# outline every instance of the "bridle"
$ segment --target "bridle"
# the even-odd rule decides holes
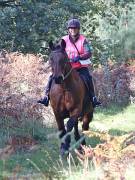
[[[73,67],[71,67],[71,68],[66,74],[65,76],[62,72],[62,77],[63,81],[68,78],[68,77],[71,73],[73,69]],[[62,51],[61,49],[59,50],[54,50],[53,53],[62,52],[66,53],[64,52],[66,51]],[[64,72],[66,68],[68,64],[69,63],[71,63],[67,61],[64,66]],[[66,61],[68,59],[63,59]]]

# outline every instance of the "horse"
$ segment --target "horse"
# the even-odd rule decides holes
[[[52,71],[53,77],[51,88],[49,94],[50,99],[50,103],[54,113],[58,128],[59,133],[59,137],[61,140],[64,139],[61,143],[60,150],[62,155],[69,151],[71,139],[71,132],[74,127],[74,136],[76,141],[79,141],[81,137],[79,133],[78,126],[78,121],[81,120],[82,122],[82,131],[85,131],[89,129],[89,124],[92,120],[93,116],[93,107],[91,102],[86,94],[89,94],[85,92],[87,92],[87,88],[84,82],[77,71],[73,69],[71,65],[65,50],[66,44],[64,40],[59,41],[55,46],[52,41],[49,43],[49,47],[51,51],[49,57],[49,63],[51,67]],[[64,119],[69,118],[65,128]],[[86,143],[84,137],[81,143],[83,145],[87,144]]]

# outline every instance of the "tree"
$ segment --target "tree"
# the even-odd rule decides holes
[[[78,17],[81,21],[82,27],[82,31],[92,43],[94,50],[93,62],[97,65],[101,63],[102,59],[101,56],[105,54],[106,59],[110,57],[116,60],[121,59],[127,54],[125,50],[126,46],[128,46],[128,51],[130,48],[134,49],[134,44],[133,38],[134,32],[134,25],[131,29],[132,20],[135,16],[135,12],[133,7],[135,6],[135,2],[132,0],[124,1],[126,0],[115,0],[111,1],[105,0],[96,0],[94,1],[86,0],[24,0],[4,0],[0,2],[0,41],[0,49],[4,48],[10,51],[21,51],[25,53],[29,52],[32,53],[41,53],[46,54],[46,49],[48,45],[49,40],[55,40],[59,38],[66,33],[65,25],[67,20],[71,17]],[[125,17],[122,15],[125,11]],[[125,21],[126,25],[122,25]],[[129,39],[127,45],[127,40],[124,39]]]
[[[96,0],[90,4],[91,8],[87,13],[86,15],[82,17],[84,23],[84,27],[83,29],[88,38],[92,41],[92,44],[94,48],[94,55],[93,60],[94,64],[98,65],[103,63],[109,59],[111,59],[115,61],[124,61],[127,59],[135,56],[134,50],[135,46],[134,47],[135,42],[134,38],[135,32],[134,19],[135,21],[135,4],[134,0],[127,0],[129,1],[121,0],[117,1],[115,0],[111,1],[105,0],[104,1],[100,0]]]
[[[17,2],[19,6],[14,7],[16,8],[7,7],[3,9],[0,13],[0,26],[2,27],[0,30],[0,37],[1,35],[0,44],[0,48],[6,48],[10,50],[10,51],[14,51],[19,50],[25,52],[31,52],[35,53],[39,52],[43,52],[45,50],[42,48],[46,47],[47,42],[51,39],[55,39],[61,37],[64,33],[64,29],[65,23],[68,18],[72,16],[76,16],[80,13],[82,13],[82,15],[85,8],[85,4],[83,5],[79,4],[83,1],[76,0],[78,1],[73,0],[69,2],[70,1],[65,0],[61,1],[43,0],[32,0],[34,1],[29,0],[25,1],[26,0],[19,0],[21,1]]]

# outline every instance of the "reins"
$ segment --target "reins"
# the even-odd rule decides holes
[[[64,76],[63,75],[63,80],[65,80],[71,73],[73,69],[72,67],[69,72]]]

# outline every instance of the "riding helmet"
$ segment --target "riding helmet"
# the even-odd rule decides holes
[[[67,24],[67,28],[69,29],[70,28],[76,28],[80,29],[80,21],[78,19],[72,18],[74,19],[70,19]]]

